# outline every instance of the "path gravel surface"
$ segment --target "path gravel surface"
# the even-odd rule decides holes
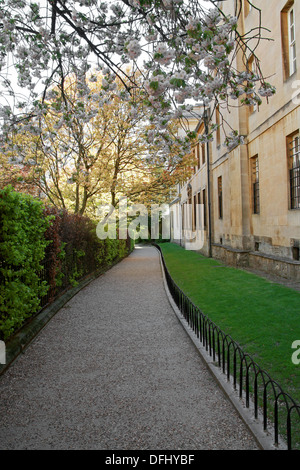
[[[152,247],[138,248],[127,258],[84,288],[57,313],[25,351],[0,378],[0,449],[45,449],[153,450],[253,450],[259,447],[230,402],[215,382],[171,308],[164,289],[158,251]]]

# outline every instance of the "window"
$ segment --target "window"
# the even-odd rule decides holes
[[[299,261],[300,261],[300,253],[299,246],[293,246],[292,249],[292,256],[294,260]]]
[[[194,162],[193,169],[193,173],[195,174],[197,170],[197,167],[195,163],[196,163],[196,149],[195,147],[192,151],[193,155],[193,164]]]
[[[255,73],[254,64],[254,56],[252,53],[248,60],[247,64],[249,72]],[[257,107],[258,108],[257,104],[250,104],[250,102],[248,106],[249,112],[251,114],[256,111]],[[250,100],[252,97],[252,95],[250,95],[249,98]]]
[[[219,177],[218,178],[218,202],[219,218],[222,219],[223,217],[223,206],[222,189],[222,176],[221,176]]]
[[[186,234],[186,230],[187,231],[191,230],[191,206],[189,202],[190,201],[185,201],[182,205],[182,230],[183,234]]]
[[[205,162],[205,144],[201,142],[201,138],[205,132],[205,127],[203,122],[202,122],[198,130],[198,134],[199,140],[198,144],[199,156],[199,166],[204,164]]]
[[[294,5],[288,12],[288,18],[289,40],[289,75],[292,75],[295,71],[296,73],[296,38],[295,31],[296,33],[295,26],[295,18]]]
[[[218,127],[216,131],[216,142],[217,146],[220,146],[221,141],[220,130],[220,112],[219,105],[217,105],[216,110],[216,124]]]
[[[251,159],[251,173],[252,187],[252,191],[253,213],[255,214],[259,214],[260,210],[260,206],[259,187],[259,171],[258,160],[258,156],[256,156]]]
[[[202,191],[202,196],[203,212],[203,220],[204,228],[206,228],[207,224],[207,219],[206,202],[206,191],[204,188]]]
[[[186,211],[185,215],[186,219],[185,224],[185,229],[190,230],[192,229],[193,220],[192,205],[193,200],[192,199],[192,188],[191,184],[188,184],[187,191],[187,195],[188,199],[186,207],[185,206]]]
[[[282,41],[283,57],[284,79],[288,78],[296,72],[297,65],[296,62],[296,20],[294,2],[289,0],[285,7],[281,13],[281,29]]]
[[[200,167],[200,145],[198,141],[197,146],[197,164],[199,170]]]
[[[198,219],[198,223],[197,227],[198,229],[202,229],[202,220],[204,220],[200,217],[202,216],[201,210],[202,212],[201,199],[201,194],[200,190],[197,194],[197,205]]]
[[[288,153],[289,163],[290,185],[290,209],[300,209],[300,136],[298,131],[297,133],[293,135],[288,138]]]
[[[245,17],[248,16],[249,12],[250,13],[252,9],[252,4],[247,1],[249,0],[244,0],[244,13],[245,11],[244,15]]]
[[[206,160],[205,155],[205,145],[203,142],[201,145],[202,160],[202,164],[206,163],[205,162],[205,158]]]
[[[193,197],[193,208],[192,225],[192,230],[195,231],[196,229],[197,213],[197,197],[195,194]]]

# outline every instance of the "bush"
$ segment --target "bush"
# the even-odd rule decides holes
[[[51,215],[52,218],[51,223],[45,235],[46,239],[50,241],[46,250],[45,259],[45,263],[46,277],[50,286],[49,294],[47,297],[47,302],[51,302],[56,295],[62,290],[70,286],[76,285],[78,279],[87,274],[91,273],[97,269],[96,259],[98,248],[95,240],[94,225],[92,221],[85,217],[52,207],[47,207],[44,211],[44,215]]]
[[[45,250],[48,243],[44,235],[49,223],[49,217],[43,217],[43,207],[41,202],[28,195],[16,192],[9,186],[0,191],[0,275],[1,279],[0,292],[0,337],[6,339],[13,331],[22,326],[25,319],[38,309],[41,297],[45,295],[48,287],[46,281],[40,281],[39,274],[45,254]]]
[[[53,216],[51,224],[46,233],[46,237],[50,242],[46,250],[46,262],[45,264],[47,272],[46,276],[49,281],[50,289],[47,301],[51,301],[61,290],[77,284],[77,280],[90,273],[107,267],[117,260],[124,258],[133,248],[129,240],[110,239],[100,240],[96,234],[96,223],[90,219],[81,215],[68,213],[66,210],[59,210],[52,207],[45,209],[45,214]]]
[[[16,192],[9,186],[0,191],[0,338],[5,340],[24,324],[26,320],[38,312],[41,308],[50,303],[64,290],[77,285],[79,280],[89,274],[108,267],[113,263],[125,257],[133,248],[132,240],[113,240],[109,239],[101,240],[96,235],[96,223],[89,218],[52,207],[44,207],[42,202],[29,195]]]

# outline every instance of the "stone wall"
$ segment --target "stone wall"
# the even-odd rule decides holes
[[[295,281],[300,281],[300,261],[290,260],[292,259],[281,258],[271,255],[266,255],[266,254],[253,251],[234,249],[230,247],[218,244],[213,244],[212,250],[213,258],[217,259],[223,262],[227,265],[239,268],[247,268],[247,267],[287,279]]]

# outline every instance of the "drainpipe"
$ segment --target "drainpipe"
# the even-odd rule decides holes
[[[210,155],[209,142],[206,143],[207,155],[207,191],[208,213],[208,230],[209,252],[209,256],[211,259],[212,255],[212,240],[211,219],[211,198],[210,177]],[[205,133],[208,134],[208,113],[204,105],[204,112],[203,117],[205,129]]]

